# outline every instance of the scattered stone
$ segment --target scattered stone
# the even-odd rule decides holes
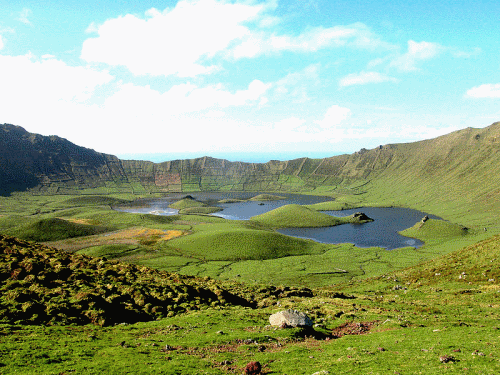
[[[378,347],[377,349],[382,352],[385,351],[386,351],[386,349],[382,347]]]
[[[167,345],[164,346],[163,351],[170,351],[174,350],[174,347],[171,346],[167,344]]]
[[[252,361],[247,364],[245,368],[244,373],[248,375],[257,375],[261,373],[262,368],[260,362],[256,361]]]
[[[219,363],[221,364],[219,365],[224,366],[231,365],[232,363],[233,362],[229,360],[225,360]]]
[[[395,285],[392,289],[393,290],[406,290],[409,288],[405,287],[404,287],[398,284],[399,285]]]
[[[448,355],[444,355],[439,357],[440,362],[443,363],[456,362],[457,360],[452,356]]]
[[[313,375],[326,375],[331,374],[328,371],[324,370],[320,371],[319,371],[312,374]]]
[[[297,310],[289,309],[274,314],[269,317],[269,321],[272,326],[291,327],[310,327],[313,325],[313,321],[304,313]]]
[[[422,223],[424,223],[429,220],[429,219],[428,215],[426,215],[422,218],[421,222],[422,220]]]
[[[220,335],[223,335],[225,333],[221,330],[216,332],[216,333]]]

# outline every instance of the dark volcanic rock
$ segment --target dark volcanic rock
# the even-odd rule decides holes
[[[361,212],[357,212],[351,215],[351,217],[357,221],[361,223],[366,222],[370,222],[375,220],[371,218],[366,215],[365,213]]]
[[[244,373],[248,375],[257,375],[261,373],[261,369],[262,369],[260,362],[254,361],[252,361],[247,364],[245,368]]]

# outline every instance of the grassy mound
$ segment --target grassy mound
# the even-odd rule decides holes
[[[417,223],[412,227],[400,232],[401,235],[420,239],[426,242],[433,242],[446,240],[464,236],[469,234],[469,229],[461,225],[441,220],[430,219],[425,222],[421,221]]]
[[[226,260],[230,261],[255,259],[256,260],[280,258],[292,255],[300,255],[314,253],[318,252],[322,244],[318,244],[312,241],[286,236],[275,232],[241,227],[235,227],[225,224],[220,225],[212,224],[210,229],[197,232],[188,236],[180,237],[170,241],[170,245],[181,250],[184,256],[193,257],[204,260]]]
[[[93,235],[106,232],[113,229],[107,227],[87,224],[78,223],[58,218],[46,218],[20,226],[15,231],[16,236],[31,241],[36,241],[40,242],[53,241],[77,237]]]
[[[347,218],[338,218],[316,211],[300,205],[290,204],[292,205],[286,205],[260,215],[255,216],[250,219],[255,222],[276,228],[297,227],[322,227],[338,225],[349,222]]]
[[[244,202],[247,200],[232,198],[227,198],[225,199],[219,200],[218,203],[235,203]]]
[[[253,201],[270,201],[281,200],[286,199],[286,197],[273,195],[267,194],[260,194],[258,195],[253,197],[248,200]]]
[[[146,321],[187,311],[228,304],[250,305],[247,301],[220,288],[213,282],[159,271],[82,255],[68,253],[44,246],[23,241],[16,238],[0,235],[0,321],[6,323],[39,324],[89,324],[108,325],[116,323]]]
[[[197,200],[190,196],[188,196],[175,202],[169,205],[168,207],[171,208],[180,210],[188,208],[197,207],[203,207],[204,205],[205,204]]]
[[[222,211],[222,208],[217,207],[205,206],[200,206],[196,207],[190,207],[179,210],[179,214],[209,214],[217,212]]]

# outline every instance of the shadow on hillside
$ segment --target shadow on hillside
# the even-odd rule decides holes
[[[20,191],[25,191],[32,188],[36,187],[40,183],[39,179],[32,175],[20,171],[14,175],[3,173],[0,172],[0,196],[10,196],[13,192]]]

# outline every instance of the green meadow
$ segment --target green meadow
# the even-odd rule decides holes
[[[209,176],[183,175],[163,190],[145,183],[111,180],[95,188],[50,185],[34,190],[0,196],[0,374],[241,374],[249,361],[260,361],[263,374],[492,374],[500,372],[500,220],[498,124],[481,130],[469,129],[434,139],[411,144],[389,145],[372,150],[321,160],[302,158],[279,166],[280,175],[258,171],[251,175],[235,175]],[[333,245],[282,235],[275,230],[284,227],[317,227],[353,223],[354,218],[333,218],[320,211],[356,208],[366,206],[415,208],[446,219],[420,221],[400,233],[425,242],[421,248],[406,247],[388,251],[381,248],[359,248],[350,243]],[[212,188],[221,191],[256,191],[256,201],[280,199],[279,192],[297,192],[327,196],[333,200],[308,206],[288,205],[241,222],[209,215],[217,209],[187,197],[173,204],[180,214],[168,216],[120,212],[114,208],[139,204],[145,199],[160,197],[172,189],[188,194],[192,191],[208,191]],[[316,323],[310,328],[269,327],[269,315],[288,308],[306,312]],[[200,160],[191,160],[182,165],[195,165]]]

